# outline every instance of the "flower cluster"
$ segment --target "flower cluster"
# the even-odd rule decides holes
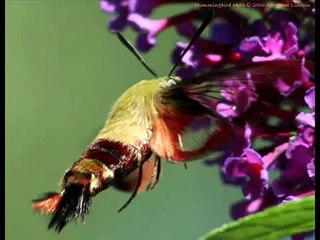
[[[315,134],[315,92],[313,80],[313,68],[311,63],[314,59],[314,1],[308,1],[309,8],[285,8],[279,9],[262,7],[240,11],[236,8],[213,8],[214,16],[208,27],[209,33],[206,37],[200,37],[184,57],[176,72],[178,76],[189,78],[211,69],[218,70],[230,65],[239,66],[252,62],[266,62],[278,59],[301,59],[302,69],[294,81],[287,82],[285,78],[279,78],[272,87],[257,87],[254,77],[247,73],[246,80],[236,79],[221,86],[220,93],[222,101],[215,105],[216,111],[233,125],[234,133],[234,145],[228,147],[218,159],[206,161],[208,165],[220,164],[222,177],[225,183],[241,186],[245,200],[235,203],[231,209],[232,218],[236,219],[281,203],[314,194],[315,168],[314,138]],[[140,52],[148,52],[157,45],[157,35],[173,26],[184,41],[178,41],[172,52],[171,59],[174,64],[196,32],[197,26],[204,18],[208,9],[201,9],[199,2],[184,0],[169,1],[165,0],[134,0],[130,1],[110,0],[101,0],[101,7],[104,12],[117,15],[109,22],[109,30],[122,31],[129,27],[138,33],[136,47]],[[183,13],[160,19],[151,19],[151,14],[157,7],[169,4],[180,4],[182,3],[194,3],[194,7]],[[294,239],[303,239],[304,235],[296,235]],[[288,67],[287,74],[294,74]],[[283,3],[291,3],[291,0],[284,0]]]

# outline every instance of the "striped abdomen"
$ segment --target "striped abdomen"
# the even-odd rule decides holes
[[[88,159],[97,161],[101,163],[111,171],[112,171],[115,177],[124,177],[137,168],[138,164],[144,159],[149,158],[151,154],[151,151],[148,144],[141,144],[137,146],[134,146],[127,144],[106,139],[97,139],[94,143],[90,145],[86,151],[82,156],[79,161],[74,164],[79,164],[84,159]]]

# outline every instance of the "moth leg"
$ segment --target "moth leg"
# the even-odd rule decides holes
[[[187,164],[185,163],[183,164],[185,169],[187,170],[188,168]]]
[[[155,155],[155,159],[156,167],[155,165],[156,171],[156,177],[155,181],[151,187],[150,188],[151,190],[154,189],[154,188],[157,184],[159,182],[161,171],[161,160],[159,156],[157,155]]]
[[[142,181],[143,169],[143,164],[142,162],[139,166],[138,175],[137,183],[134,190],[133,191],[130,197],[124,205],[117,211],[119,213],[120,212],[128,206],[135,197],[137,193]]]
[[[137,193],[142,182],[143,170],[143,164],[149,159],[150,155],[149,155],[143,159],[142,160],[138,162],[138,176],[137,183],[134,190],[133,191],[130,197],[124,205],[117,211],[118,213],[120,212],[128,206],[135,197]]]

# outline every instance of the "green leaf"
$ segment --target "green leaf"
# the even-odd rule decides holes
[[[307,232],[314,230],[315,222],[315,200],[313,195],[299,200],[289,202],[270,208],[258,213],[250,215],[232,223],[226,224],[219,228],[215,229],[200,239],[201,240],[252,240],[250,239],[259,240],[274,240],[281,239],[285,237],[300,233]]]

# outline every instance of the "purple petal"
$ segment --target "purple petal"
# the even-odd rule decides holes
[[[244,87],[244,86],[239,88],[237,94],[237,99],[236,97],[235,102],[236,110],[239,112],[244,112],[248,109],[251,104],[257,100],[257,95],[255,94],[255,90],[254,88],[250,88],[249,83],[248,85]]]
[[[238,115],[235,111],[235,107],[227,104],[222,103],[218,103],[220,104],[217,104],[216,111],[222,116],[226,118],[232,118],[237,116]]]
[[[275,85],[281,94],[282,95],[286,97],[288,96],[295,90],[303,84],[309,81],[310,73],[306,67],[304,66],[304,62],[302,62],[301,67],[301,74],[300,76],[290,76],[291,72],[289,70],[288,73],[288,78],[290,78],[294,79],[294,77],[296,77],[296,78],[293,82],[291,81],[285,80],[287,79],[278,78],[275,84]]]
[[[292,196],[294,195],[290,195],[286,197],[282,202],[282,203],[294,201],[301,200],[301,198],[300,197]]]
[[[194,68],[196,67],[196,63],[193,59],[193,48],[191,48],[185,55],[182,60],[182,62],[188,66],[190,66]],[[177,47],[175,52],[176,56],[174,56],[175,62],[178,59],[182,51],[186,48],[188,44],[181,42],[176,42]]]
[[[275,186],[275,191],[277,191],[277,195],[282,194],[286,195],[291,193],[290,191],[294,190],[296,187],[304,183],[310,183],[310,179],[307,170],[307,165],[314,157],[314,152],[313,147],[308,146],[298,137],[294,142],[290,142],[290,143],[286,152],[287,161],[284,169],[281,173],[279,180],[274,181]]]
[[[176,29],[179,34],[184,37],[188,39],[191,39],[193,37],[197,30],[197,27],[191,22],[193,21],[186,21],[180,24],[176,25]]]
[[[298,128],[299,133],[298,135],[301,140],[304,144],[309,147],[313,147],[315,142],[315,128],[307,125],[299,125]]]
[[[251,149],[248,148],[243,151],[243,157],[231,157],[227,158],[223,165],[222,170],[227,181],[236,181],[248,177],[248,179],[243,186],[243,190],[244,194],[247,199],[255,199],[261,196],[265,192],[268,187],[268,174],[266,170],[263,165],[261,157],[258,153]]]
[[[239,178],[245,177],[247,176],[245,172],[244,171],[247,167],[246,161],[245,158],[235,157],[230,157],[226,159],[222,168],[222,170],[227,180],[232,181],[230,182],[235,181]]]
[[[303,233],[297,234],[291,237],[292,240],[306,240],[314,235],[314,232],[310,232],[306,233]],[[315,239],[314,237],[313,239]]]
[[[275,34],[271,34],[266,37],[263,38],[264,42],[264,51],[269,54],[276,55],[276,56],[281,58],[281,54],[283,45],[284,45],[284,41],[281,37],[280,33],[273,33]]]
[[[263,199],[261,198],[251,201],[245,201],[239,202],[233,205],[231,209],[231,214],[232,218],[236,220],[243,217],[256,212],[260,211],[262,208],[263,203]]]
[[[277,204],[280,203],[279,199],[275,196],[273,192],[269,188],[263,197],[250,201],[246,200],[235,203],[231,208],[231,214],[232,218],[236,220],[247,215],[261,211],[267,208]]]
[[[302,113],[304,112],[301,113],[296,116],[296,120],[301,124],[312,127],[314,128],[315,126],[315,114],[313,113]]]
[[[185,66],[187,67],[180,68],[176,71],[176,75],[183,79],[185,79],[193,77],[195,75],[195,71],[193,67],[189,66]]]
[[[148,51],[156,45],[156,39],[154,35],[147,33],[140,33],[137,39],[137,49],[142,52],[146,52]]]
[[[138,37],[137,40],[137,49],[143,52],[149,51],[151,48],[155,46],[156,42],[156,37],[167,25],[167,19],[153,20],[151,20],[140,15],[136,14],[130,14],[128,18],[128,21],[133,28],[137,31],[140,32]]]
[[[314,111],[315,109],[315,87],[312,87],[306,91],[305,98],[304,97],[305,101],[309,107],[310,108]]]
[[[258,35],[246,38],[240,43],[240,49],[243,53],[246,58],[252,58],[252,62],[269,61],[276,59],[288,59],[292,58],[294,54],[298,51],[298,47],[297,28],[292,22],[284,22],[281,26],[280,31],[270,31],[268,35],[262,38]]]
[[[144,16],[148,16],[157,5],[157,2],[159,2],[159,0],[132,0],[130,1],[129,2],[129,7],[131,12],[134,12]]]
[[[120,31],[124,30],[127,25],[127,19],[129,12],[128,6],[128,2],[126,1],[107,0],[104,0],[100,1],[100,6],[103,11],[107,13],[116,13],[119,15],[115,17],[109,22],[109,29],[113,31]]]
[[[248,148],[244,150],[244,154],[246,155],[247,159],[251,164],[251,168],[249,172],[249,175],[251,178],[246,185],[245,185],[243,190],[246,198],[249,199],[254,199],[260,197],[265,191],[268,187],[268,174],[267,170],[263,167],[263,162],[261,156],[256,152],[251,149]]]
[[[264,163],[266,167],[268,167],[274,163],[278,157],[286,151],[288,147],[288,143],[284,143],[280,145],[276,147],[275,147],[273,151],[267,154],[262,158]]]
[[[245,149],[244,148],[244,153],[246,156],[248,160],[249,161],[254,163],[258,163],[262,164],[263,163],[262,160],[261,156],[255,151],[249,148]]]
[[[311,150],[313,149],[309,149],[308,143],[307,145],[300,137],[296,137],[298,138],[294,141],[290,142],[286,152],[286,157],[289,159],[294,158],[299,156],[299,154],[303,154],[301,155],[303,157],[310,156],[310,154],[306,155],[303,155],[305,154]],[[299,150],[303,151],[301,152],[297,151]]]
[[[117,0],[101,0],[100,3],[100,8],[107,13],[114,13],[116,12],[118,8],[121,3],[121,1]]]
[[[112,19],[109,23],[109,29],[113,31],[122,31],[127,27],[128,21],[127,22],[128,14],[128,9],[125,5],[124,7],[121,7],[118,12],[118,16]]]
[[[237,79],[224,82],[224,88],[220,92],[221,96],[231,103],[225,104],[222,99],[221,103],[217,104],[217,112],[223,116],[228,118],[232,118],[238,116],[243,112],[247,111],[251,104],[257,100],[257,95],[255,91],[255,88],[252,82],[250,74],[246,77],[248,78],[247,85],[242,83]]]
[[[134,12],[143,16],[149,16],[155,8],[167,4],[178,3],[182,1],[174,0],[176,1],[162,0],[130,0],[129,2],[130,12]]]
[[[310,178],[314,181],[315,181],[315,170],[314,157],[307,165],[307,171]]]
[[[262,196],[265,192],[265,191],[268,187],[268,183],[267,178],[268,178],[268,174],[266,170],[262,170],[261,173],[261,181],[257,181],[257,179],[250,179],[247,183],[243,188],[243,192],[247,200],[248,199],[255,199]]]
[[[272,182],[271,187],[277,197],[281,198],[282,197],[292,194],[290,186],[287,185],[286,182],[283,181],[279,179],[277,179]]]
[[[251,142],[252,130],[249,125],[250,124],[246,123],[244,136],[245,138],[246,144],[246,148],[252,147],[251,146]]]
[[[262,43],[260,38],[256,36],[254,36],[252,37],[246,38],[242,41],[241,41],[239,49],[243,52],[246,53],[249,58],[251,58],[256,55],[264,55],[266,54],[264,50],[263,43]],[[249,57],[248,55],[249,53]]]
[[[284,54],[289,57],[294,53],[298,51],[298,45],[297,28],[292,22],[288,22],[284,27],[286,38],[284,45]]]
[[[282,79],[280,78],[276,81],[275,85],[282,95],[286,97],[290,95],[293,91],[302,85],[302,83],[298,81],[296,81],[291,85],[290,85]]]
[[[207,54],[205,57],[205,59],[209,61],[214,63],[216,62],[220,62],[222,60],[222,56],[218,54]]]
[[[138,31],[142,31],[143,30],[153,32],[157,32],[163,28],[167,23],[167,19],[161,19],[155,20],[149,19],[138,14],[132,13],[131,13],[128,18],[129,23]]]

